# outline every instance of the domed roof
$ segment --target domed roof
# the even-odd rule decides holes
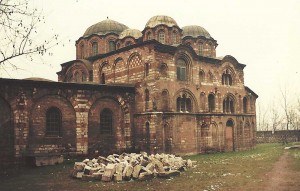
[[[112,33],[119,34],[124,30],[128,28],[127,26],[116,21],[108,19],[106,19],[91,26],[86,30],[83,36],[89,36],[93,34],[106,35],[104,34]]]
[[[141,37],[142,35],[141,31],[140,31],[136,29],[126,29],[119,35],[119,39],[122,39],[129,36],[134,38],[137,39]]]
[[[183,32],[181,33],[183,34],[182,38],[187,37],[185,36],[190,36],[196,38],[200,36],[202,36],[209,39],[210,38],[212,38],[208,32],[207,30],[200,26],[195,25],[192,25],[188,26],[182,27]]]
[[[149,20],[146,24],[145,28],[148,27],[153,28],[158,25],[163,24],[169,26],[167,27],[178,26],[175,20],[172,18],[168,16],[160,15],[156,15],[158,16],[155,16],[149,19]]]

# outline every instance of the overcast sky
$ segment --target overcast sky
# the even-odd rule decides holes
[[[152,0],[148,1],[138,0],[122,0],[118,1],[98,0],[31,0],[38,9],[42,9],[46,19],[46,25],[40,26],[39,32],[41,36],[53,34],[59,34],[61,43],[52,49],[53,56],[43,57],[44,66],[38,59],[33,63],[23,60],[21,67],[25,70],[13,71],[8,74],[1,72],[1,77],[19,78],[34,77],[42,77],[57,81],[56,72],[60,71],[60,64],[75,59],[75,41],[82,36],[86,29],[90,26],[107,18],[120,22],[131,28],[142,30],[149,19],[156,15],[166,15],[175,19],[180,27],[188,25],[199,25],[205,28],[218,43],[217,56],[233,55],[240,63],[247,65],[245,69],[245,85],[249,87],[260,96],[259,101],[266,107],[272,102],[278,102],[279,96],[279,89],[286,87],[291,96],[300,98],[300,0],[253,0],[249,1],[233,0],[204,0],[185,0],[181,1],[169,0]]]

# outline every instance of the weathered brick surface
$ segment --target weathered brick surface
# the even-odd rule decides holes
[[[5,113],[0,119],[1,124],[0,131],[10,135],[14,140],[4,138],[0,143],[2,148],[9,142],[3,158],[11,156],[20,157],[30,154],[37,154],[68,151],[78,154],[108,154],[127,150],[146,151],[151,153],[162,152],[182,154],[250,149],[255,146],[256,117],[255,106],[257,95],[250,89],[244,85],[244,66],[231,56],[216,59],[216,41],[212,38],[208,38],[204,36],[192,37],[183,36],[182,29],[175,25],[169,26],[162,23],[152,27],[146,27],[142,32],[143,36],[135,41],[130,37],[119,39],[118,34],[111,31],[103,35],[96,34],[79,38],[76,42],[76,56],[77,60],[63,63],[61,71],[57,72],[59,82],[52,82],[25,80],[11,80],[1,79],[0,94],[1,107]],[[51,107],[57,107],[62,112],[62,133],[60,137],[46,137],[45,132],[45,111]],[[112,130],[111,135],[100,133],[100,112],[108,108],[113,114]],[[92,42],[98,42],[98,55],[92,55]],[[158,43],[160,30],[165,32],[165,44]],[[109,41],[114,41],[117,46],[116,51],[109,52]],[[180,62],[184,62],[185,71],[181,68],[185,75],[179,75]],[[125,39],[132,39],[132,45],[125,46]],[[201,53],[199,43],[204,43]],[[179,76],[185,76],[185,79],[178,80]]]

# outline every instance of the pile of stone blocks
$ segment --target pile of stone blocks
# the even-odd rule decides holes
[[[144,152],[138,154],[134,153],[128,154],[129,153],[124,153],[120,155],[116,154],[110,155],[107,158],[100,156],[91,160],[86,159],[81,162],[75,162],[74,167],[71,173],[72,177],[84,180],[91,181],[102,181],[106,182],[113,181],[119,181],[135,179],[136,180],[149,180],[155,177],[164,178],[168,178],[180,175],[181,172],[187,170],[187,168],[192,167],[194,162],[190,160],[184,160],[180,157],[174,155],[166,154],[161,154],[149,155]]]

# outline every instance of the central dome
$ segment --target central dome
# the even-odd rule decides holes
[[[108,19],[106,19],[91,26],[86,30],[83,36],[89,36],[93,34],[105,35],[109,33],[112,33],[119,34],[123,31],[128,28],[127,26],[116,21]]]
[[[161,25],[161,24],[165,25],[169,27],[178,26],[175,20],[172,18],[168,16],[160,15],[156,15],[158,16],[155,16],[149,19],[149,20],[146,24],[145,28],[148,27],[153,28],[157,26],[157,25]]]

